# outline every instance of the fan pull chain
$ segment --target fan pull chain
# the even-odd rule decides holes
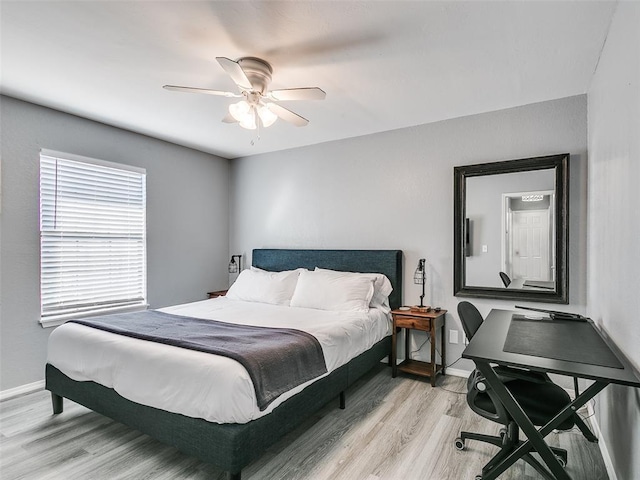
[[[260,136],[261,120],[256,111],[254,106],[254,114],[256,121],[256,130],[257,134],[255,140],[259,141],[261,137]],[[255,146],[255,142],[253,138],[250,142],[250,146]]]

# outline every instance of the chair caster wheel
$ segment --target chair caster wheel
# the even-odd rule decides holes
[[[461,437],[457,437],[459,438],[456,438],[454,444],[456,449],[460,451],[464,450],[465,448],[465,444],[462,438]]]
[[[476,477],[475,475],[475,480],[482,480],[482,475],[477,475]]]
[[[499,436],[502,438],[504,438],[507,434],[507,429],[505,428],[501,428],[499,432]]]
[[[561,456],[557,455],[555,457],[558,462],[561,466],[563,468],[565,468],[567,464],[567,463],[566,459]]]

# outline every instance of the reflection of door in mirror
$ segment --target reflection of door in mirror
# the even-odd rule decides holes
[[[512,224],[511,249],[508,253],[511,258],[512,273],[510,278],[522,278],[534,280],[550,280],[548,229],[548,210],[533,210],[531,211],[513,211]]]
[[[553,258],[555,258],[554,249],[554,221],[553,217],[554,195],[553,189],[548,191],[531,191],[503,194],[503,222],[502,269],[513,281],[511,288],[526,288],[525,283],[532,286],[534,281],[541,286],[543,282],[547,282],[549,287],[553,287],[554,269]]]
[[[552,287],[555,238],[553,211],[554,201],[555,168],[533,171],[509,173],[486,176],[468,177],[466,183],[466,213],[470,223],[470,247],[471,255],[466,258],[466,284],[472,286],[504,288],[499,275],[500,270],[506,272],[512,280],[509,288],[528,288],[531,282],[550,282]],[[539,195],[543,198],[533,202]]]

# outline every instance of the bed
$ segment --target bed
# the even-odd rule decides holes
[[[62,413],[64,397],[72,400],[108,417],[141,431],[162,442],[173,446],[184,453],[194,456],[227,472],[230,479],[240,479],[242,469],[258,457],[270,446],[286,434],[300,425],[314,413],[329,402],[339,399],[341,409],[345,406],[344,392],[350,385],[390,354],[391,336],[387,335],[353,358],[313,382],[309,382],[284,399],[280,399],[255,418],[240,420],[244,423],[219,423],[215,417],[211,419],[199,418],[136,402],[122,396],[115,390],[94,381],[74,380],[50,363],[46,364],[46,389],[51,392],[54,413]],[[389,296],[389,306],[396,309],[402,302],[402,252],[398,250],[303,250],[257,249],[253,251],[252,266],[271,272],[282,272],[301,268],[311,270],[318,268],[347,272],[382,273],[390,280],[393,290]]]

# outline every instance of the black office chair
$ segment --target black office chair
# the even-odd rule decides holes
[[[499,272],[499,275],[506,289],[511,284],[511,280],[509,276],[504,272]]]
[[[471,409],[479,415],[504,426],[500,431],[500,437],[463,431],[455,441],[455,445],[458,450],[464,450],[466,440],[478,440],[501,447],[501,451],[483,467],[483,472],[488,471],[523,443],[519,438],[519,428],[481,374],[476,368],[469,378],[467,385],[467,401]],[[494,368],[500,379],[523,409],[534,425],[539,426],[544,425],[572,400],[565,390],[552,382],[546,374],[513,368],[498,366]],[[483,318],[474,305],[468,302],[461,302],[458,306],[458,311],[466,336],[470,341],[483,322]],[[551,480],[555,478],[540,461],[528,453],[521,457],[546,479]],[[552,451],[563,466],[567,464],[567,450],[551,447]],[[558,429],[565,430],[573,427],[577,416],[573,415],[559,425]],[[482,475],[475,478],[481,479]]]

